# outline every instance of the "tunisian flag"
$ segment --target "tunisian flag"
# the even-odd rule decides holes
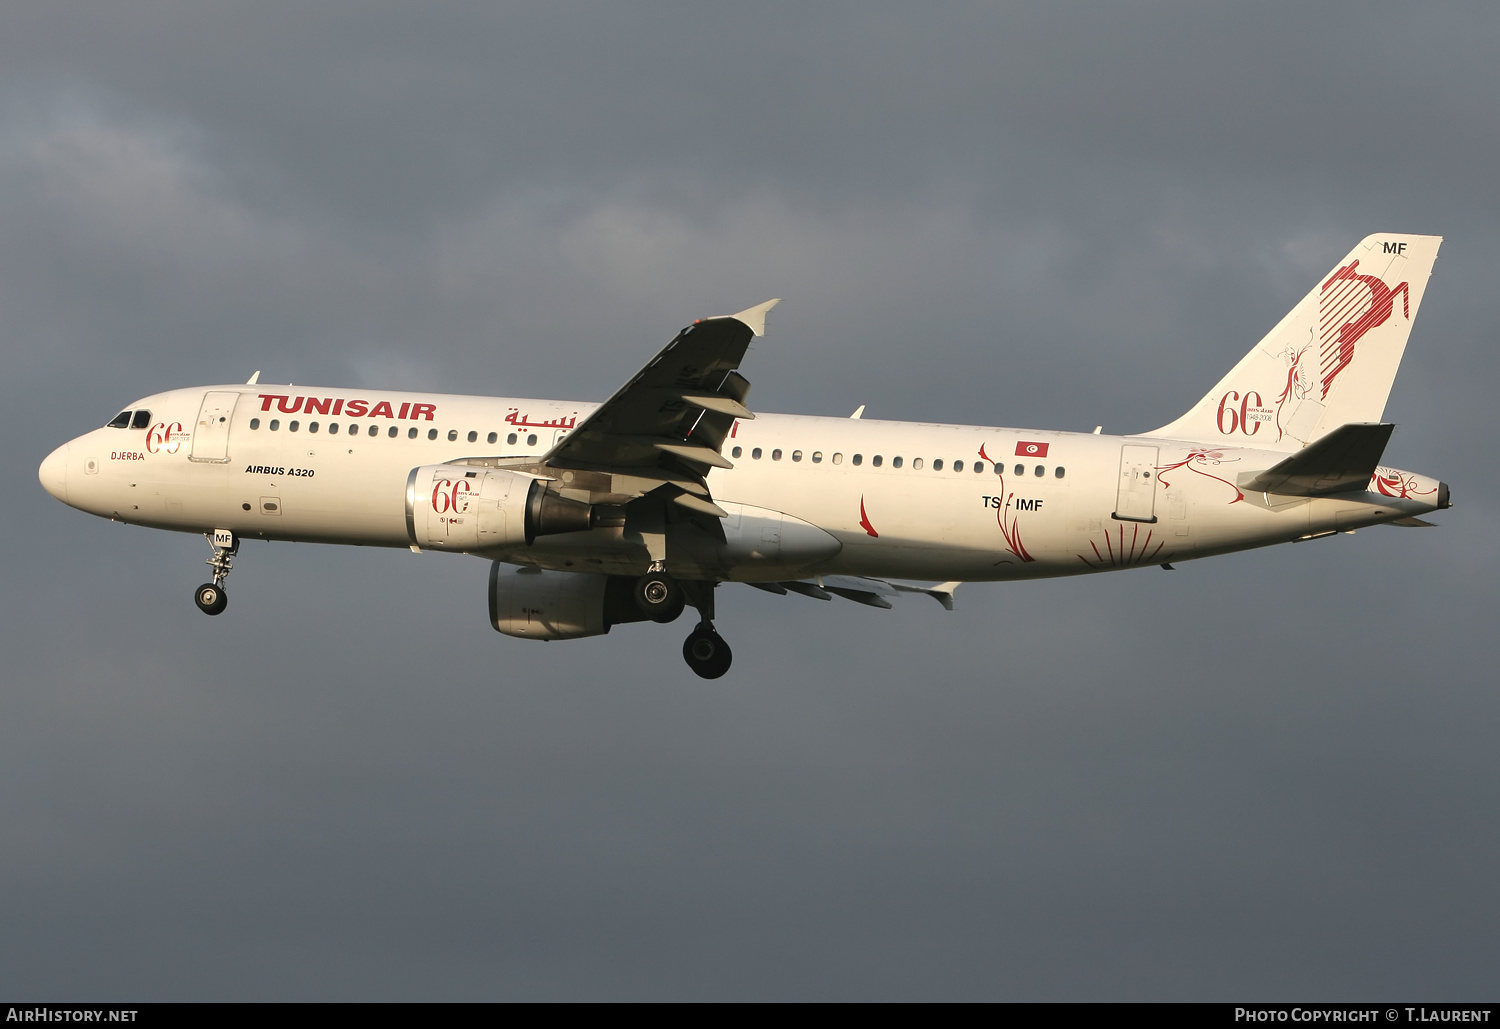
[[[1016,446],[1015,455],[1020,457],[1045,458],[1048,454],[1049,444],[1045,442],[1019,441]]]

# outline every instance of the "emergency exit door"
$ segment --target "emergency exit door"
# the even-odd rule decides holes
[[[1118,520],[1153,523],[1157,521],[1154,510],[1157,476],[1158,448],[1138,445],[1124,445],[1122,449],[1116,507],[1113,517]]]

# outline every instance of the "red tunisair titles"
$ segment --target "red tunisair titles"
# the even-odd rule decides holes
[[[273,402],[279,412],[285,414],[301,413],[353,417],[384,417],[399,420],[434,420],[436,404],[403,402],[395,410],[389,401],[371,402],[363,399],[323,398],[300,396],[294,398],[286,395],[257,394],[262,401],[262,411],[271,411]]]

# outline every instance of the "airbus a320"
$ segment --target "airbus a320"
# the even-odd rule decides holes
[[[1153,431],[1127,435],[874,420],[752,413],[741,362],[776,301],[690,324],[604,403],[268,385],[257,382],[177,389],[140,398],[103,425],[60,446],[41,463],[38,477],[51,495],[76,509],[120,522],[207,536],[211,579],[195,590],[195,604],[209,616],[224,612],[232,560],[245,538],[449,551],[489,560],[489,620],[499,633],[532,640],[566,640],[603,634],[622,622],[673,622],[690,604],[700,618],[682,646],[688,666],[705,679],[724,675],[732,653],[714,626],[716,588],[726,582],[824,600],[838,597],[885,609],[902,594],[926,594],[951,610],[956,585],[1151,567],[1383,524],[1425,526],[1423,516],[1450,506],[1449,488],[1438,479],[1380,464],[1391,432],[1384,410],[1441,238],[1378,232],[1359,243],[1228,374],[1181,417]]]

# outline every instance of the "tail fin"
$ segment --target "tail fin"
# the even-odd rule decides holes
[[[1146,435],[1294,451],[1346,423],[1380,421],[1442,237],[1378,233],[1365,238],[1204,397],[1181,418]]]

